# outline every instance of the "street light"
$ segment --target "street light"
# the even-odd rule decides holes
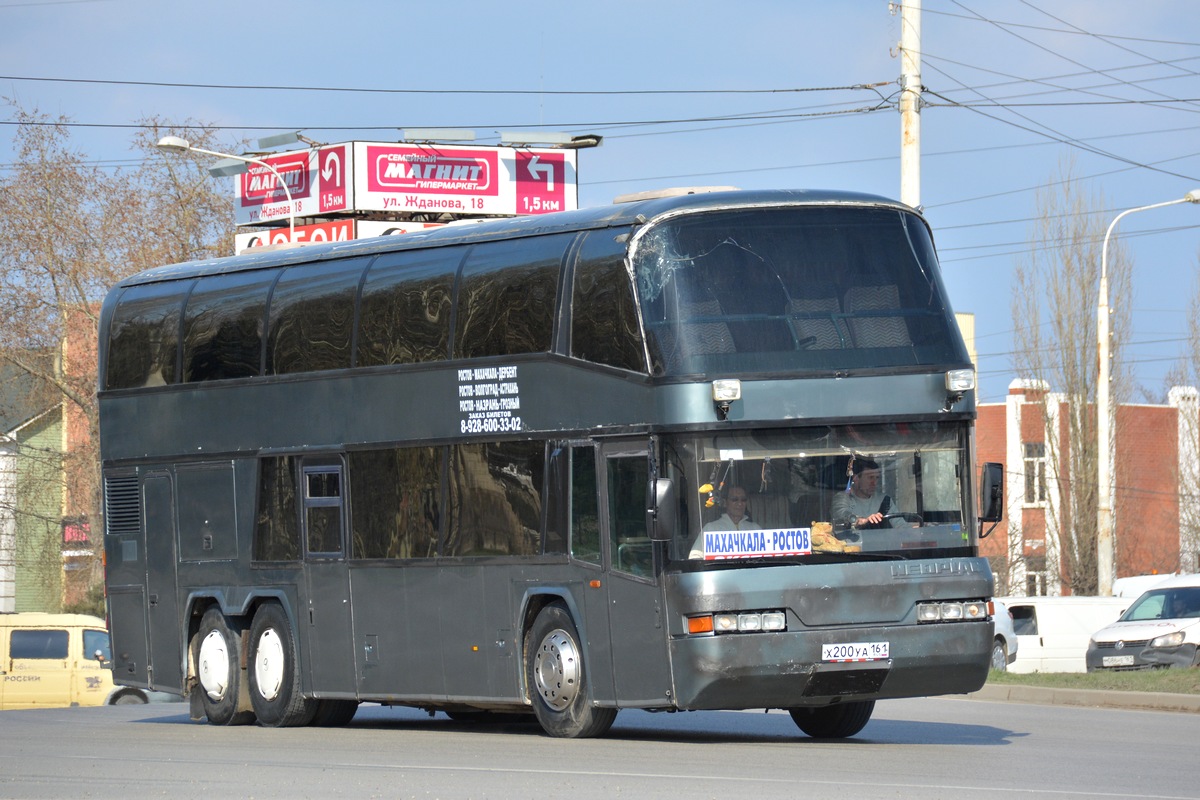
[[[1105,596],[1111,596],[1115,569],[1115,551],[1112,524],[1112,498],[1110,492],[1111,457],[1110,444],[1111,407],[1109,354],[1110,336],[1107,273],[1107,250],[1110,237],[1118,222],[1125,216],[1138,212],[1184,203],[1200,203],[1200,189],[1194,189],[1179,199],[1128,209],[1117,215],[1110,224],[1103,239],[1101,272],[1099,290],[1097,333],[1099,370],[1097,393],[1098,497],[1097,530],[1098,594]]]
[[[288,203],[289,242],[295,242],[295,205],[289,187],[275,167],[263,160],[256,158],[217,152],[193,146],[186,140],[176,136],[166,136],[159,140],[156,146],[166,152],[179,153],[194,152],[213,156],[246,164],[255,164],[266,168],[274,175],[279,184],[284,190]],[[228,169],[228,162],[223,163],[219,162],[213,169],[219,171],[220,176],[232,174]]]

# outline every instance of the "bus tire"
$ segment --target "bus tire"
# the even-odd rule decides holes
[[[322,699],[318,701],[314,715],[310,725],[318,727],[341,727],[347,725],[353,718],[357,711],[359,703],[353,700]]]
[[[148,703],[148,698],[139,692],[135,691],[125,691],[114,696],[110,704],[113,705],[138,704],[144,704]]]
[[[870,719],[875,704],[874,700],[842,703],[823,707],[802,707],[789,709],[790,715],[801,731],[813,738],[844,738],[852,736],[860,732]]]
[[[195,641],[195,668],[200,690],[199,694],[205,715],[211,725],[240,725],[253,723],[254,717],[249,700],[244,673],[241,667],[241,625],[223,615],[218,607],[212,606],[203,614]]]
[[[592,705],[580,640],[575,626],[566,608],[556,602],[541,610],[529,631],[526,652],[526,679],[534,712],[542,728],[551,736],[562,738],[587,738],[603,735],[611,726],[618,711],[614,708],[603,708]]]
[[[281,606],[275,603],[264,603],[255,613],[250,631],[248,669],[250,699],[259,723],[267,727],[290,727],[307,725],[317,711],[318,701],[302,696],[299,666],[294,636],[288,619]]]

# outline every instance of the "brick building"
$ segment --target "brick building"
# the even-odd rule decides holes
[[[1080,561],[1083,571],[1094,568],[1094,556],[1084,548],[1072,549],[1069,532],[1074,515],[1082,534],[1095,540],[1095,465],[1081,449],[1072,454],[1071,440],[1094,428],[1094,406],[1088,405],[1081,413],[1086,418],[1072,421],[1067,397],[1034,382],[1017,380],[1011,384],[1004,404],[980,404],[977,434],[977,460],[1005,463],[1005,519],[981,545],[981,552],[993,562],[998,595],[1069,594],[1074,593],[1067,564],[1071,558],[1092,558],[1092,565]],[[1197,572],[1200,568],[1200,512],[1197,508],[1197,486],[1200,481],[1197,389],[1189,387],[1171,389],[1167,405],[1120,405],[1116,410],[1113,493],[1117,577],[1151,573]]]

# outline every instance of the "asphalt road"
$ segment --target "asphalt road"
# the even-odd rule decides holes
[[[1196,769],[1200,738],[1200,714],[987,701],[969,697],[882,701],[869,725],[853,740],[815,741],[801,734],[785,713],[715,712],[664,714],[624,711],[608,736],[593,740],[555,740],[531,725],[470,726],[411,710],[364,706],[349,727],[338,729],[219,728],[189,721],[182,704],[0,712],[0,798],[329,798],[687,798],[954,798],[1200,798]]]

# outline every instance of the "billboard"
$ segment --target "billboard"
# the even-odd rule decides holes
[[[367,212],[510,216],[577,209],[578,205],[575,149],[432,145],[362,142],[351,142],[263,157],[262,164],[250,164],[247,172],[235,178],[235,214],[237,225],[286,225],[292,214],[298,219],[344,215]]]

